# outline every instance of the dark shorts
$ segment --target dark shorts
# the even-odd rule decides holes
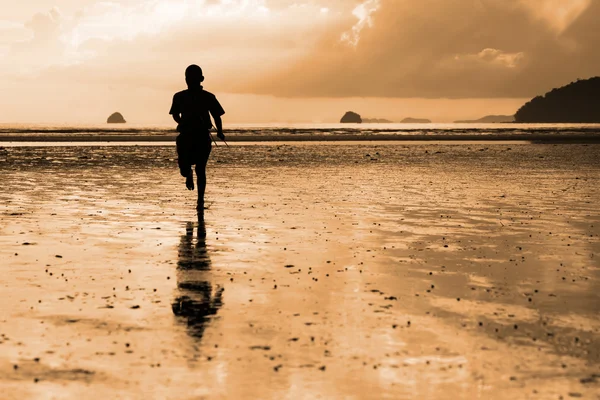
[[[208,133],[202,134],[196,132],[193,134],[179,134],[176,139],[176,143],[178,158],[178,165],[182,176],[186,177],[188,174],[192,166],[195,165],[204,167],[206,164],[210,155],[211,149],[211,139]]]

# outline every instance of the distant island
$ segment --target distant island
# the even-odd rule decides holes
[[[379,119],[375,118],[369,119],[370,118],[365,118],[364,120],[363,118],[363,123],[392,123],[394,122],[386,119]]]
[[[357,113],[349,111],[341,118],[340,123],[392,123],[392,121],[386,119],[370,118],[363,118]]]
[[[344,116],[341,118],[340,123],[363,123],[362,119],[360,115],[354,112],[350,111],[347,111]]]
[[[107,122],[107,123],[112,124],[122,123],[126,123],[126,121],[121,113],[117,112],[114,113],[108,117]]]
[[[595,77],[585,80],[579,80],[560,88],[556,88],[542,96],[537,96],[520,108],[515,115],[516,122],[523,123],[600,123],[600,77]]]
[[[432,121],[428,119],[410,118],[410,117],[402,120],[401,123],[424,123],[422,124],[432,123]]]
[[[476,120],[462,120],[456,121],[453,123],[510,123],[515,122],[515,118],[514,116],[502,115],[489,115]]]

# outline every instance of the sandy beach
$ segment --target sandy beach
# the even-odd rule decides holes
[[[56,146],[8,147],[0,149],[0,292],[0,398],[5,399],[414,399],[600,399],[600,208],[600,144],[405,144],[382,143],[315,145],[261,143],[215,148],[209,164],[206,224],[195,223],[195,192],[187,192],[177,170],[174,146]]]

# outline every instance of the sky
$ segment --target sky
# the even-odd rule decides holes
[[[128,121],[143,124],[170,123],[168,112],[174,92],[185,89],[184,69],[195,62],[205,70],[205,89],[215,93],[227,112],[224,123],[335,122],[349,109],[369,118],[385,118],[398,121],[406,117],[427,118],[440,123],[492,114],[513,114],[528,99],[575,80],[600,75],[600,31],[595,24],[600,18],[600,0],[111,0],[2,0],[0,25],[0,123],[101,123],[114,111],[121,111]]]

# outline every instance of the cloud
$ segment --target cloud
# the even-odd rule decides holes
[[[118,40],[133,40],[137,37],[147,35],[159,36],[178,26],[194,23],[200,29],[203,23],[220,21],[229,24],[237,22],[241,19],[252,20],[264,17],[269,14],[269,9],[266,5],[265,0],[237,0],[217,1],[201,0],[197,1],[175,0],[149,0],[134,2],[130,4],[122,4],[118,2],[98,2],[85,9],[77,27],[74,32],[75,41],[79,44],[91,39]]]
[[[533,18],[542,20],[558,33],[562,33],[566,29],[590,6],[592,0],[519,0],[519,4],[527,9]]]
[[[27,40],[31,38],[31,34],[29,30],[21,23],[17,23],[12,21],[0,20],[0,45],[8,45],[14,43],[18,41],[23,41]]]
[[[8,57],[13,43],[18,42],[22,42],[31,39],[32,35],[30,31],[21,23],[17,23],[12,21],[0,20],[0,56],[4,57]],[[5,68],[0,67],[0,71]]]
[[[201,64],[212,84],[226,91],[234,92],[248,82],[267,75],[284,65],[291,65],[312,52],[326,32],[342,32],[336,20],[351,21],[351,15],[340,17],[335,1],[326,3],[318,1],[301,4],[294,2],[272,4],[265,0],[232,0],[219,2],[171,0],[155,0],[147,2],[125,5],[113,3],[99,3],[84,9],[71,29],[60,36],[70,57],[63,57],[64,63],[42,67],[44,79],[60,82],[98,83],[103,82],[130,87],[158,87],[179,88],[182,82],[181,73],[189,63]],[[322,12],[323,4],[329,5],[328,12]]]
[[[381,0],[378,9],[369,15],[370,27],[360,30],[360,38],[355,47],[343,48],[325,39],[317,50],[304,59],[265,78],[247,85],[243,90],[282,96],[308,96],[429,97],[465,98],[472,97],[529,97],[578,78],[598,74],[597,51],[588,45],[597,42],[600,34],[591,21],[600,19],[599,2],[588,3],[583,0],[562,1],[563,7],[551,13],[548,0],[538,0],[539,9],[524,0],[422,0],[418,2],[407,0]],[[585,23],[586,29],[579,28]]]
[[[373,23],[372,14],[378,10],[380,6],[380,0],[367,0],[355,8],[352,13],[359,20],[348,32],[344,32],[341,37],[341,40],[355,47],[357,46],[360,40],[360,35],[363,29],[367,27],[371,27]]]
[[[10,61],[1,66],[5,80],[28,71],[28,76],[64,84],[104,84],[128,90],[137,87],[175,89],[181,85],[181,71],[190,63],[201,63],[207,74],[208,84],[226,92],[291,97],[423,97],[428,98],[529,97],[575,79],[598,73],[600,31],[595,27],[600,16],[599,2],[590,0],[269,0],[131,0],[96,1],[87,0],[78,13],[65,14],[55,9],[35,14],[19,31],[14,24],[0,24],[0,37],[10,30],[11,39],[0,43],[0,52]],[[11,51],[7,51],[9,41],[14,40]]]
[[[4,53],[8,63],[0,64],[0,71],[5,79],[23,78],[34,74],[42,69],[58,62],[62,64],[65,49],[61,41],[61,36],[63,32],[63,19],[60,11],[55,7],[46,12],[38,12],[25,22],[21,24],[18,33],[4,43]]]
[[[508,68],[516,68],[521,62],[525,56],[524,52],[509,53],[496,49],[490,48],[486,48],[475,54],[457,55],[456,54],[455,59],[457,62],[480,63]]]
[[[24,24],[28,28],[33,32],[33,38],[31,39],[31,43],[39,46],[57,39],[61,32],[61,15],[58,9],[56,7],[45,13],[36,13],[31,20]]]

